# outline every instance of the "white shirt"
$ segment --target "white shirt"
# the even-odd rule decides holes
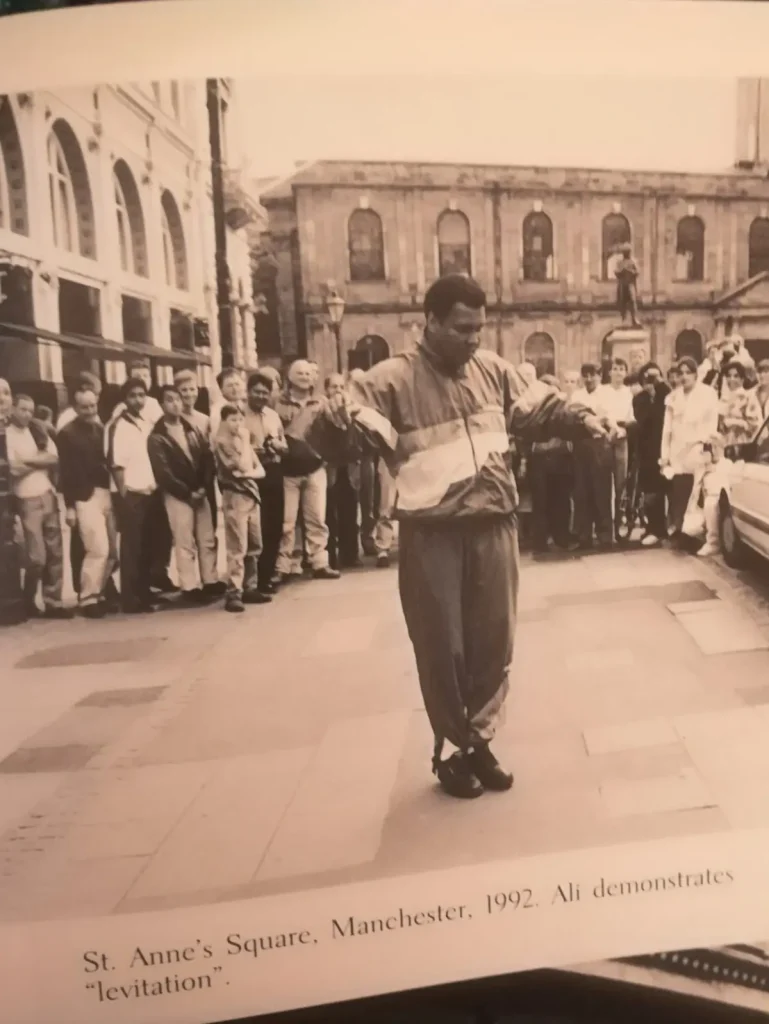
[[[9,464],[20,463],[39,454],[39,449],[30,428],[21,428],[10,422],[6,429],[7,452]],[[38,498],[54,489],[48,470],[40,468],[20,477],[12,477],[13,494],[20,499]],[[46,451],[50,454],[57,455],[57,450],[53,440],[49,438]]]
[[[154,397],[147,395],[145,401],[140,417],[144,420],[152,427],[159,421],[163,414],[162,408],[158,402]],[[109,422],[114,422],[124,412],[126,408],[125,404],[121,402],[114,409]]]
[[[701,445],[717,432],[719,401],[715,390],[699,382],[688,394],[680,387],[672,391],[665,399],[665,415],[661,451],[661,461],[663,465],[669,465],[675,474],[693,473],[701,469],[703,458]]]
[[[582,405],[590,409],[594,414],[598,414],[596,406],[598,393],[600,386],[591,393],[584,387],[579,387],[574,391],[569,399],[569,403]]]
[[[75,419],[77,414],[74,408],[70,406],[63,411],[59,416],[56,423],[56,429],[57,433]]]
[[[633,413],[633,396],[629,387],[623,384],[616,388],[610,384],[599,386],[596,390],[597,415],[608,418],[614,424],[631,422],[634,418]],[[621,429],[620,436],[624,436],[625,432]]]
[[[115,423],[112,438],[112,449],[111,468],[123,469],[124,475],[124,483],[127,490],[147,494],[152,493],[157,488],[149,457],[147,441],[151,428],[149,423],[142,417],[128,419],[121,416]]]

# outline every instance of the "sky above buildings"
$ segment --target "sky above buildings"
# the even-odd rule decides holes
[[[719,170],[732,166],[735,158],[736,84],[735,79],[546,76],[482,77],[458,74],[451,76],[281,77],[240,80],[244,142],[254,177],[288,174],[297,161],[321,159],[398,160],[693,171]]]

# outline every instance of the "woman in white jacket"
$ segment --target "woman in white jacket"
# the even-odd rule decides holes
[[[698,382],[696,361],[686,356],[677,363],[681,384],[666,397],[660,461],[661,472],[670,481],[669,512],[670,533],[675,537],[680,536],[684,518],[696,477],[704,463],[703,447],[717,431],[719,410],[718,397],[713,388]]]

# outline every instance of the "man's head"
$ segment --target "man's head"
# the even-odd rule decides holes
[[[630,370],[634,373],[639,373],[646,360],[646,351],[642,348],[636,347],[631,350],[630,355]]]
[[[224,400],[230,403],[243,400],[243,378],[241,372],[234,368],[229,368],[220,372],[217,376],[217,383]]]
[[[35,404],[33,399],[29,396],[25,394],[16,394],[11,415],[12,420],[18,427],[23,428],[28,427],[34,417],[35,409]]]
[[[256,412],[260,412],[266,407],[270,400],[273,391],[274,381],[272,377],[263,370],[258,370],[250,375],[248,379],[248,403],[250,408]]]
[[[75,391],[86,389],[94,392],[98,399],[102,390],[102,384],[101,380],[98,376],[87,371],[83,371],[77,376],[75,387]],[[73,406],[74,404],[74,395],[73,397]]]
[[[144,383],[147,393],[152,386],[152,379],[149,361],[145,360],[138,360],[131,363],[129,367],[129,378],[142,381]]]
[[[642,388],[649,394],[654,396],[657,384],[662,381],[662,371],[658,364],[653,362],[647,362],[641,368],[638,375]]]
[[[332,398],[339,395],[343,394],[345,390],[345,380],[343,375],[339,373],[335,373],[328,376],[325,381],[325,391],[328,398]]]
[[[147,395],[147,389],[144,381],[138,378],[133,379],[129,378],[123,386],[121,390],[121,398],[126,407],[127,411],[134,416],[140,416],[145,404]]]
[[[35,418],[46,424],[53,424],[54,417],[53,414],[53,410],[49,407],[45,405],[37,405],[35,409]]]
[[[182,398],[179,389],[173,385],[166,385],[161,389],[160,402],[165,419],[169,422],[176,422],[181,418],[183,411],[183,407]]]
[[[293,362],[289,368],[287,376],[288,381],[291,387],[298,392],[305,393],[311,391],[314,385],[316,378],[316,372],[312,365],[309,361],[301,359]]]
[[[760,387],[769,387],[769,359],[765,358],[758,361],[757,368],[758,383]]]
[[[667,381],[671,388],[677,388],[681,382],[681,378],[678,366],[679,365],[675,364],[669,368],[667,375]]]
[[[486,322],[486,297],[482,288],[471,278],[461,274],[450,274],[439,278],[428,289],[424,300],[425,336],[432,349],[450,369],[459,369],[471,359],[480,345],[480,336]]]
[[[226,403],[221,410],[221,422],[225,432],[231,436],[237,436],[242,429],[244,422],[244,415],[241,409],[237,405]]]
[[[564,391],[568,397],[579,387],[580,379],[580,373],[575,370],[565,371],[563,380],[564,382]]]
[[[609,373],[610,382],[613,386],[618,387],[624,384],[624,380],[628,373],[628,364],[623,358],[617,357],[612,360]]]
[[[590,393],[596,390],[600,381],[601,371],[599,367],[593,363],[586,363],[581,366],[580,374],[586,390]]]
[[[178,389],[181,395],[185,412],[192,412],[197,402],[199,394],[199,389],[197,377],[194,371],[188,369],[177,372],[174,376],[174,384]]]
[[[73,398],[73,404],[77,417],[84,422],[92,423],[98,421],[98,396],[93,388],[85,387],[79,387],[75,392]]]
[[[261,373],[272,382],[272,395],[281,390],[282,383],[281,374],[275,367],[267,365],[259,368],[259,372]]]

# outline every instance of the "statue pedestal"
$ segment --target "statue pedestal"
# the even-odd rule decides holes
[[[610,358],[621,357],[630,365],[632,361],[631,354],[636,351],[643,351],[644,355],[643,363],[651,359],[650,333],[645,327],[619,326],[611,331],[604,340],[604,354]]]

